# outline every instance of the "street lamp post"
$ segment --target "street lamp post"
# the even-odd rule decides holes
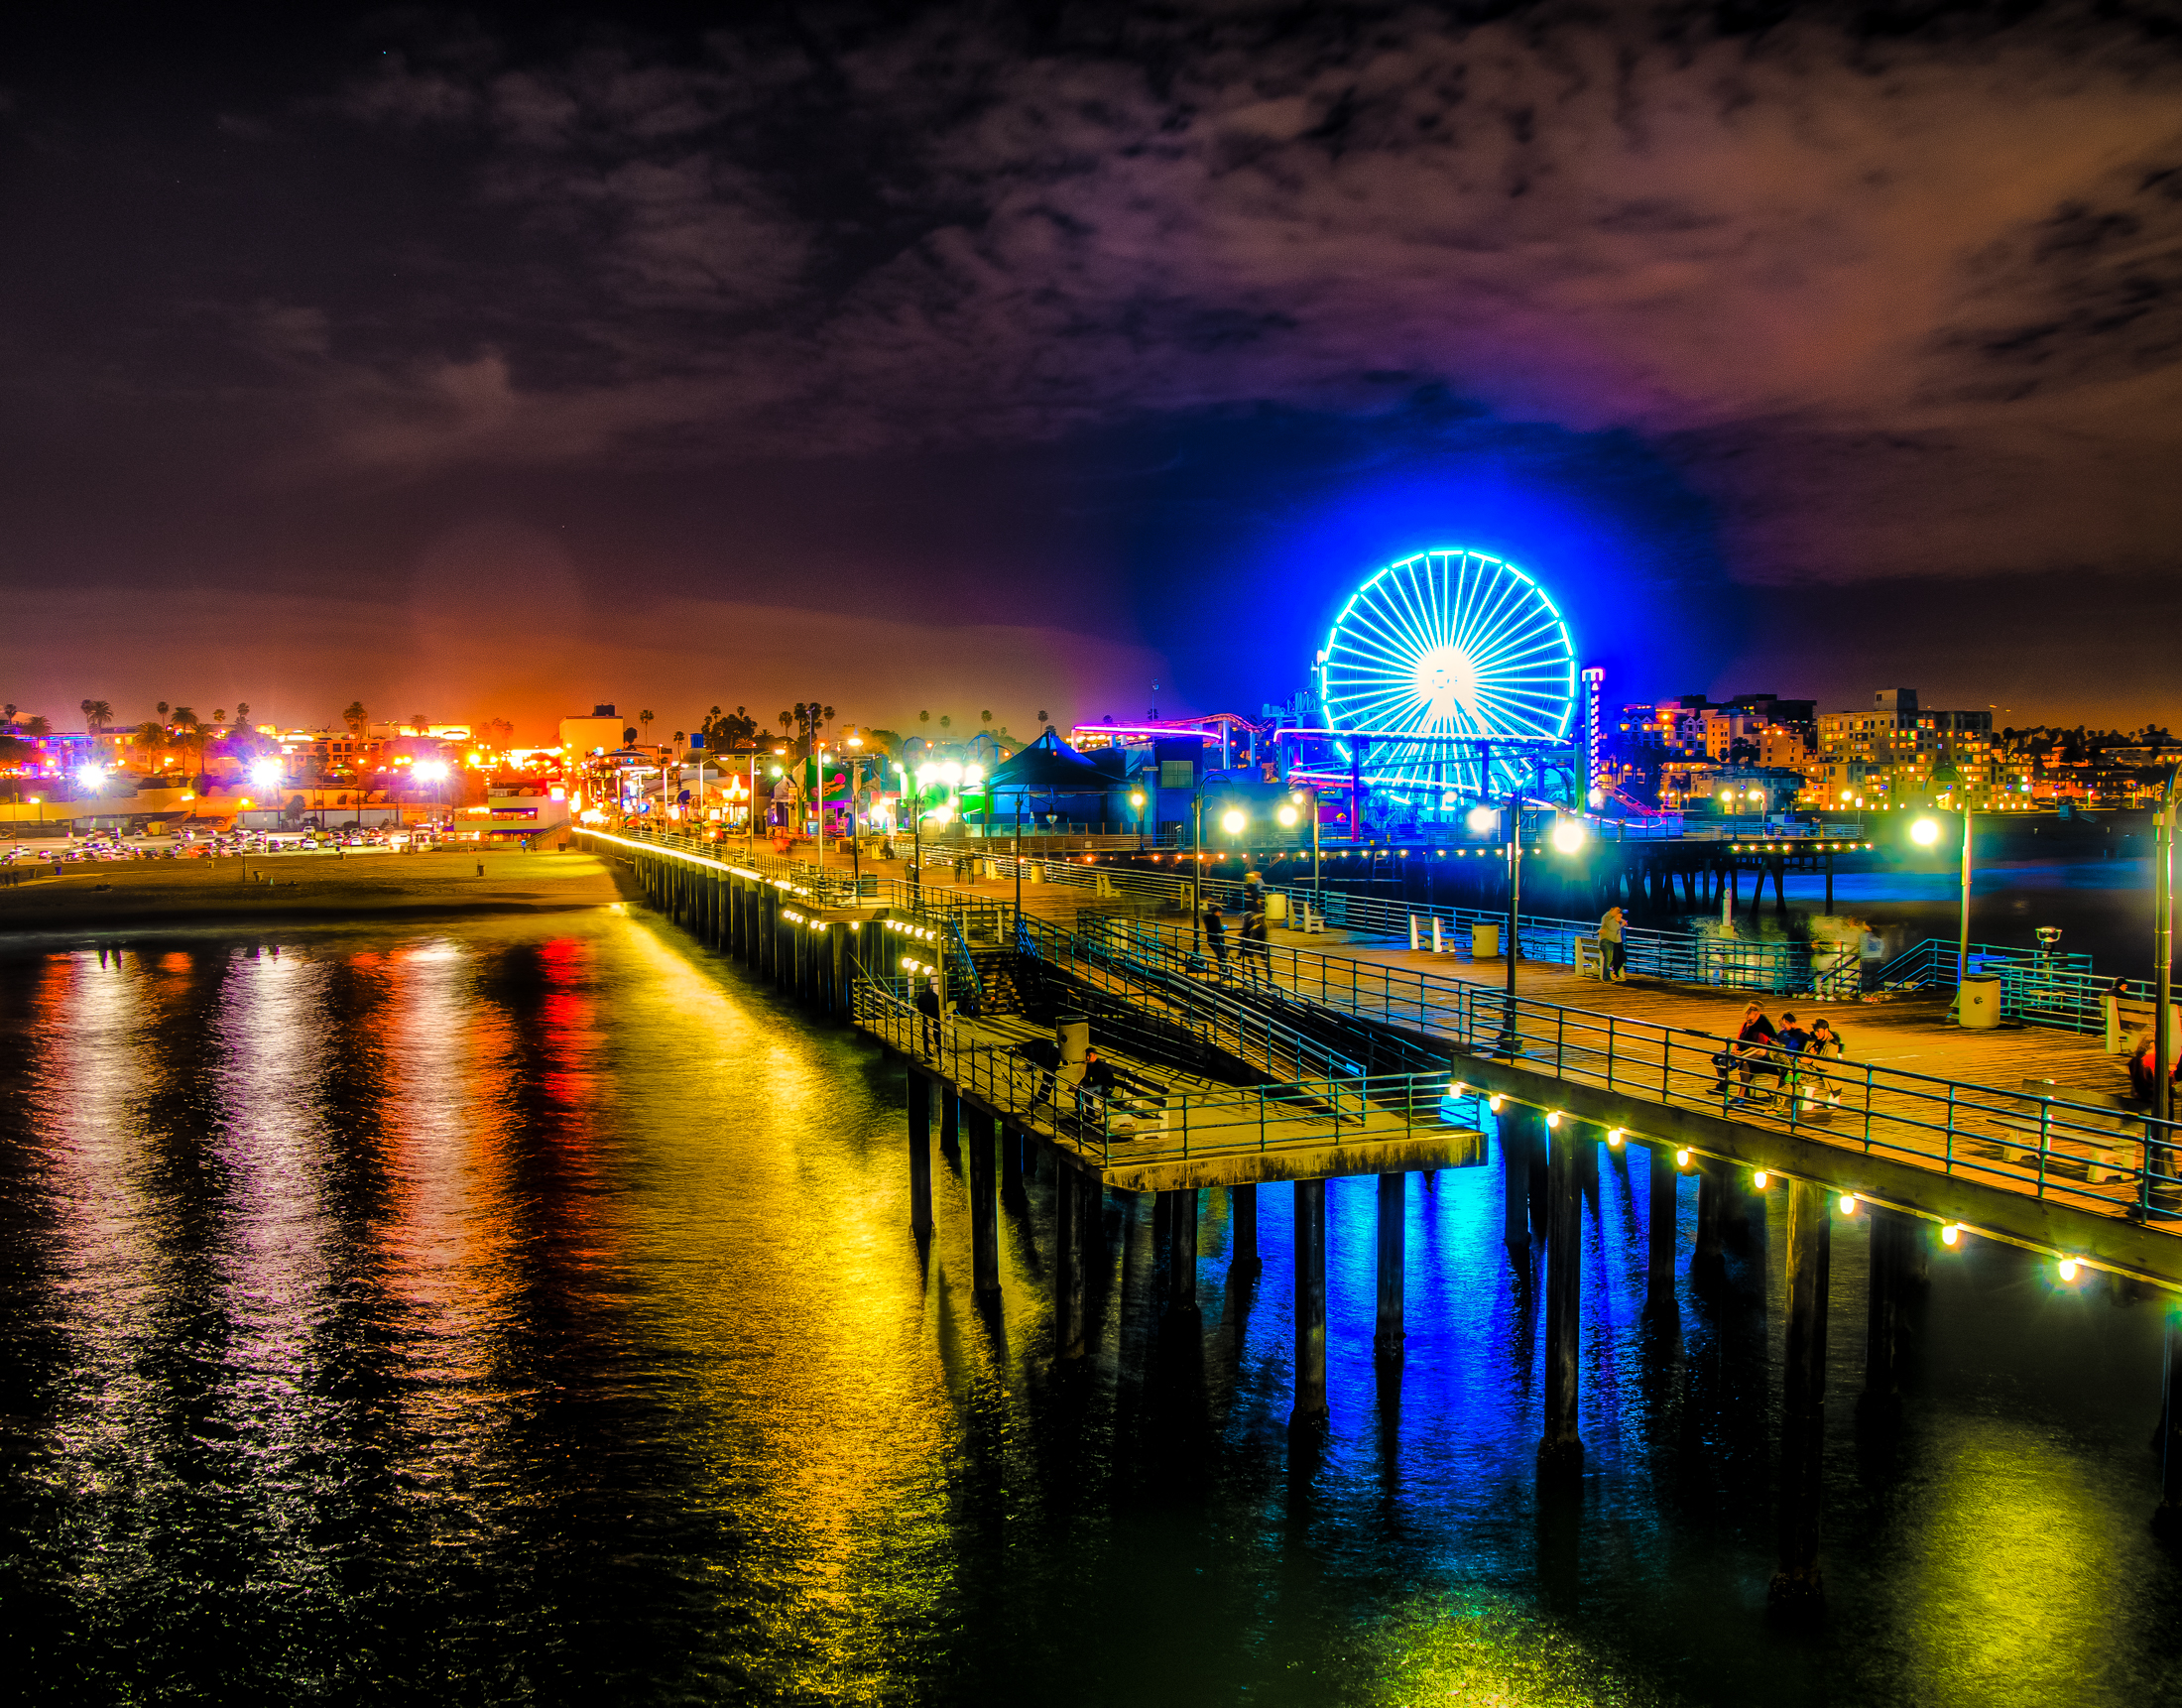
[[[2150,1112],[2161,1121],[2171,1119],[2172,1105],[2170,1075],[2173,1070],[2170,1008],[2173,999],[2172,978],[2175,898],[2173,868],[2177,807],[2177,781],[2182,778],[2182,764],[2171,770],[2155,820],[2155,946],[2154,1084]]]
[[[1967,805],[1962,811],[1962,836],[1960,853],[1957,987],[1959,993],[1967,974],[1970,913],[1972,892],[1974,831],[1972,814]],[[1940,838],[1940,824],[1930,817],[1921,817],[1910,826],[1910,838],[1920,846],[1931,848]]]
[[[1203,861],[1202,850],[1202,784],[1199,780],[1193,792],[1192,842],[1192,909],[1193,952],[1202,954],[1201,883]]]

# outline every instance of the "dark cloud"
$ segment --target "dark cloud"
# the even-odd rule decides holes
[[[2103,9],[1767,12],[1760,27],[1702,10],[1530,7],[1475,19],[1437,8],[1239,6],[1163,9],[750,10],[732,23],[381,19],[232,67],[102,127],[65,77],[23,77],[4,116],[36,261],[6,261],[9,428],[47,469],[31,508],[77,500],[99,455],[151,460],[110,487],[125,511],[178,489],[233,495],[238,538],[256,504],[346,514],[380,494],[409,521],[376,549],[394,583],[461,527],[553,493],[587,540],[642,539],[662,578],[685,589],[705,558],[752,608],[827,597],[789,567],[798,516],[830,544],[835,589],[910,622],[918,579],[988,573],[1001,618],[1154,648],[1226,694],[1248,690],[1208,641],[1166,633],[1170,607],[1216,608],[1223,580],[1293,539],[1360,555],[1401,548],[1394,526],[1486,531],[1526,515],[1581,572],[1705,602],[1704,616],[1656,620],[1663,671],[1695,672],[1736,590],[1879,585],[1879,577],[2172,573],[2182,390],[2182,63],[2159,14]],[[883,518],[861,500],[947,472],[961,503],[999,504],[964,462],[1014,471],[1046,508],[988,538],[929,491]],[[602,586],[627,578],[596,547],[570,572]],[[1071,620],[1055,582],[1091,595]]]

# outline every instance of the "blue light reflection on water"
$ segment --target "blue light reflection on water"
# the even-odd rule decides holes
[[[0,955],[8,1251],[5,1624],[34,1687],[52,1695],[213,1694],[232,1700],[432,1697],[1254,1701],[2159,1701],[2173,1696],[2175,1568],[2145,1535],[2158,1325],[2148,1306],[2060,1289],[1994,1247],[1937,1264],[1900,1443],[1860,1449],[1863,1225],[1840,1225],[1834,1263],[1825,1633],[1795,1638],[1767,1624],[1780,1195],[1731,1255],[1726,1289],[1644,1316],[1645,1156],[1604,1154],[1585,1224],[1584,1483],[1567,1503],[1537,1490],[1542,1259],[1510,1260],[1497,1164],[1408,1181],[1406,1364],[1391,1379],[1372,1360],[1374,1181],[1329,1187],[1330,1436],[1317,1460],[1288,1451],[1290,1189],[1261,1188],[1261,1275],[1230,1280],[1225,1195],[1205,1192],[1199,1320],[1162,1317],[1150,1201],[1115,1198],[1097,1356],[1073,1372],[1049,1363],[1047,1180],[1008,1220],[1000,1322],[973,1310],[959,1173],[943,1162],[931,1263],[908,1240],[899,1080],[867,1050],[639,920],[593,918],[396,933],[301,932],[274,958],[220,938],[123,954]]]

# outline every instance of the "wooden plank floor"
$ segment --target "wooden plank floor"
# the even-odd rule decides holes
[[[1784,1012],[1794,1012],[1806,1027],[1822,1015],[1846,1037],[1848,1059],[2016,1092],[2028,1081],[2054,1081],[2057,1095],[2072,1088],[2125,1096],[2129,1085],[2122,1058],[2106,1054],[2100,1037],[2010,1025],[1991,1032],[1967,1031],[1948,1021],[1948,999],[1915,999],[1873,1003],[1768,995],[1636,978],[1612,984],[1581,977],[1559,964],[1524,962],[1517,967],[1517,996],[1571,1008],[1726,1037],[1736,1033],[1747,1002],[1758,999],[1777,1027]],[[1275,948],[1453,980],[1495,991],[1505,988],[1505,964],[1433,954],[1375,939],[1274,931]],[[1160,937],[1179,942],[1188,936],[1186,928],[1161,924]],[[1277,982],[1294,989],[1297,981],[1282,970]]]
[[[1061,1068],[1048,1092],[1043,1071],[1013,1051],[1031,1039],[1052,1040],[1051,1029],[1020,1016],[1000,1015],[948,1022],[946,1047],[938,1054],[922,1050],[912,1028],[868,1027],[1033,1137],[1065,1150],[1091,1170],[1138,1189],[1213,1181],[1240,1183],[1259,1178],[1449,1166],[1483,1157],[1482,1135],[1443,1120],[1439,1104],[1412,1113],[1359,1100],[1352,1091],[1329,1102],[1306,1087],[1263,1098],[1255,1091],[1142,1059],[1102,1043],[1098,1053],[1137,1084],[1125,1084],[1109,1109],[1078,1106],[1079,1068]]]

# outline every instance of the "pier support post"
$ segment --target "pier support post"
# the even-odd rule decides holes
[[[1000,1290],[997,1206],[995,1185],[994,1121],[991,1115],[974,1107],[968,1109],[969,1189],[972,1236],[973,1291],[979,1303],[997,1300]],[[946,1085],[943,1090],[951,1099],[955,1088]]]
[[[1673,1148],[1661,1142],[1650,1145],[1647,1213],[1648,1251],[1647,1279],[1651,1294],[1671,1299],[1673,1295],[1674,1266],[1678,1229],[1678,1192],[1679,1172],[1674,1161]]]
[[[1548,1154],[1548,1261],[1546,1300],[1545,1412],[1539,1460],[1542,1471],[1581,1468],[1584,1450],[1578,1433],[1579,1332],[1581,1309],[1581,1215],[1582,1187],[1578,1147],[1596,1142],[1588,1125],[1565,1118],[1545,1137]]]
[[[1231,1236],[1231,1267],[1254,1274],[1261,1266],[1258,1245],[1257,1189],[1255,1184],[1234,1185],[1228,1188]]]
[[[1322,1179],[1294,1181],[1293,1239],[1294,1243],[1294,1403],[1290,1419],[1290,1430],[1320,1430],[1328,1420],[1325,1368],[1325,1215],[1326,1181]]]
[[[2182,1534],[2182,1308],[2170,1308],[2166,1318],[2164,1339],[2160,1452],[2162,1461],[2162,1499],[2154,1517],[2154,1528],[2166,1535]]]
[[[1723,1240],[1726,1182],[1721,1176],[1719,1165],[1708,1159],[1700,1163],[1696,1233],[1692,1259],[1692,1276],[1707,1279],[1717,1277],[1724,1269]]]
[[[1171,1311],[1194,1313],[1198,1310],[1197,1286],[1198,1189],[1189,1187],[1164,1194],[1168,1199],[1169,1307]]]
[[[953,1086],[942,1080],[935,1080],[939,1097],[939,1142],[943,1154],[953,1158],[959,1155],[960,1102]]]
[[[1527,1252],[1530,1242],[1528,1128],[1516,1106],[1511,1104],[1504,1107],[1498,1118],[1504,1172],[1505,1210],[1505,1242],[1510,1252]]]
[[[1391,1172],[1378,1176],[1377,1231],[1377,1319],[1374,1345],[1376,1358],[1383,1363],[1399,1363],[1403,1357],[1404,1325],[1405,1205],[1406,1172]]]
[[[908,1116],[909,1151],[909,1179],[912,1234],[921,1241],[932,1232],[930,1124],[932,1081],[912,1067],[908,1074]]]
[[[1904,1248],[1917,1230],[1897,1213],[1874,1208],[1870,1216],[1866,1379],[1858,1409],[1870,1422],[1890,1423],[1899,1411],[1897,1341]]]
[[[1021,1132],[1005,1126],[1001,1129],[1000,1144],[1001,1171],[1001,1190],[1004,1197],[1013,1203],[1024,1196],[1024,1150],[1026,1142]]]
[[[1077,1169],[1063,1162],[1056,1167],[1053,1198],[1055,1233],[1054,1354],[1058,1361],[1081,1359],[1085,1351],[1085,1216],[1081,1200],[1083,1180]]]
[[[1778,1518],[1779,1568],[1770,1585],[1770,1600],[1786,1606],[1814,1606],[1823,1598],[1818,1549],[1822,1479],[1825,1364],[1831,1217],[1828,1191],[1816,1183],[1796,1178],[1789,1187],[1786,1265],[1787,1301],[1783,1359],[1783,1397]]]

